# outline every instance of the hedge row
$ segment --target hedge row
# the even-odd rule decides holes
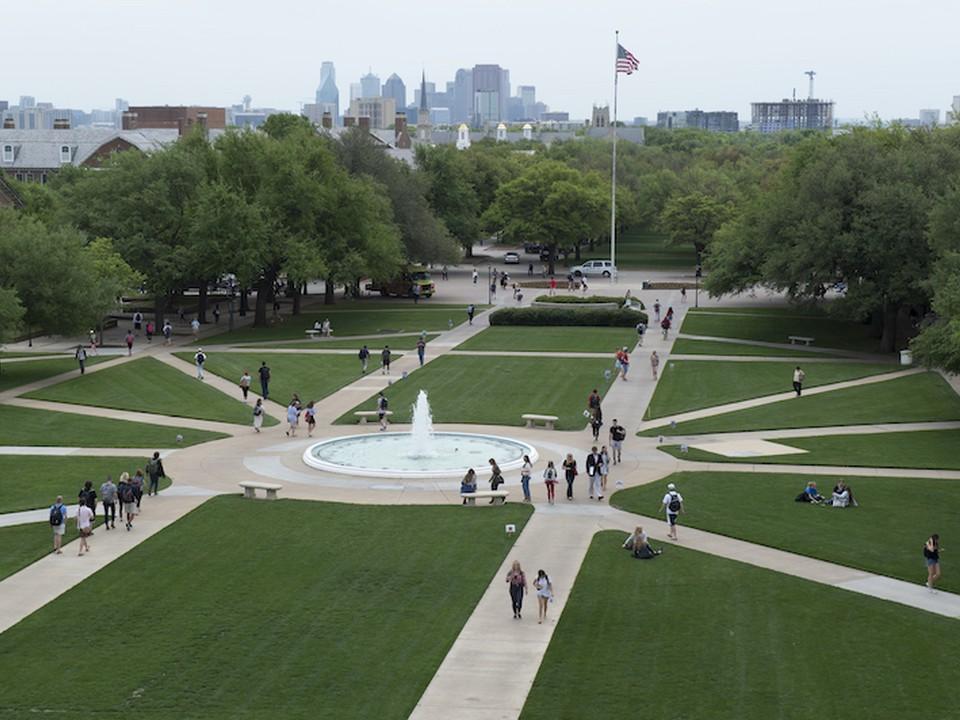
[[[490,325],[512,326],[587,326],[610,327],[635,327],[638,322],[647,322],[647,315],[641,312],[619,309],[538,308],[534,307],[525,307],[521,308],[506,308],[495,311],[490,318]]]
[[[561,304],[591,304],[614,303],[622,305],[624,301],[624,297],[620,296],[611,296],[595,295],[587,296],[557,295],[553,296],[547,295],[541,295],[536,298],[535,302],[545,302]]]

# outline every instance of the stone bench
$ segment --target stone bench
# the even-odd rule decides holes
[[[277,492],[282,489],[283,485],[256,481],[243,481],[237,484],[244,490],[244,497],[252,499],[257,498],[256,489],[263,489],[266,493],[266,499],[271,500],[277,499]]]
[[[555,430],[555,424],[558,420],[558,416],[535,414],[530,414],[528,413],[521,416],[524,421],[527,428],[537,427],[536,423],[540,421],[547,430]]]
[[[804,345],[809,346],[814,342],[814,338],[810,337],[796,336],[788,336],[789,344],[794,344],[803,343]]]
[[[366,424],[369,419],[375,419],[379,420],[379,411],[357,411],[353,414],[359,418],[359,424]],[[384,414],[388,419],[394,412],[390,410],[386,410]]]
[[[319,336],[321,331],[316,329],[306,329],[305,334],[311,339],[315,339]]]
[[[467,504],[473,505],[478,498],[500,499],[502,505],[505,503],[510,491],[504,490],[480,490],[470,493],[461,492],[460,495],[462,499],[469,501]]]

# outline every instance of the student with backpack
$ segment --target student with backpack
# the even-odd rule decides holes
[[[129,480],[129,473],[123,472],[119,478],[118,489],[118,494],[121,504],[121,513],[125,520],[126,528],[129,532],[132,528],[133,519],[136,514],[136,492]]]
[[[97,497],[96,491],[92,488],[92,481],[87,480],[84,484],[78,494],[78,500],[79,504],[89,507],[94,514],[96,509]]]
[[[361,374],[365,374],[367,370],[368,361],[370,354],[370,352],[367,345],[363,345],[358,354],[361,366]]]
[[[385,431],[387,428],[387,416],[389,401],[381,390],[378,396],[377,401],[378,420],[379,420],[380,431]]]
[[[112,481],[111,477],[108,475],[106,481],[101,485],[100,490],[101,501],[103,506],[104,524],[106,530],[115,528],[116,512],[117,487]]]
[[[57,496],[56,501],[50,508],[49,515],[49,522],[53,529],[53,552],[56,554],[62,554],[62,542],[65,532],[68,513],[66,506],[64,505],[62,496]]]
[[[202,348],[199,348],[194,357],[196,368],[196,375],[197,379],[202,380],[204,379],[204,364],[207,358]]]
[[[676,485],[670,482],[667,486],[667,491],[662,500],[662,507],[665,511],[667,520],[669,526],[668,537],[674,541],[678,541],[677,530],[677,520],[680,513],[684,512],[682,496],[676,490]]]

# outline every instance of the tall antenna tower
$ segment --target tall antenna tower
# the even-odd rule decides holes
[[[814,77],[817,72],[810,70],[804,72],[809,78],[809,84],[808,99],[814,99]]]

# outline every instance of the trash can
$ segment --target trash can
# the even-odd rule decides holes
[[[912,350],[900,350],[900,364],[906,366],[913,365]]]

